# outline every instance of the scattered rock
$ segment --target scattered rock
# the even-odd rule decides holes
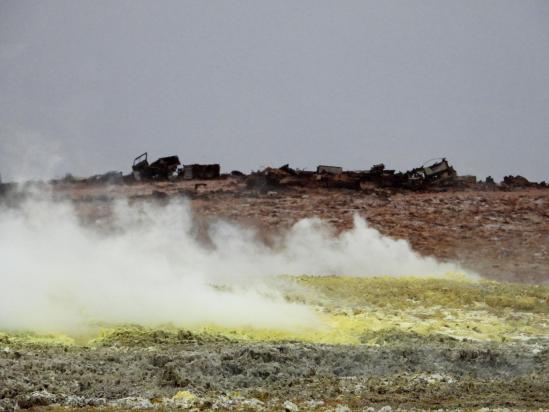
[[[325,402],[322,400],[309,400],[305,402],[307,409],[314,409],[318,407],[324,406]]]
[[[87,401],[84,397],[72,395],[70,395],[65,398],[64,404],[71,407],[77,408],[81,408],[89,405]]]
[[[298,406],[294,403],[290,401],[286,400],[283,405],[286,412],[295,412],[299,411],[299,410]]]
[[[153,408],[153,404],[148,399],[140,397],[127,397],[124,398],[108,402],[108,406],[116,408],[139,409],[148,409]]]
[[[45,390],[32,392],[30,395],[24,395],[17,398],[17,403],[21,409],[25,409],[37,406],[47,406],[55,403],[58,401],[57,396]]]
[[[0,399],[0,412],[10,412],[14,411],[19,408],[15,400],[11,399]]]
[[[241,402],[241,405],[251,409],[254,410],[262,410],[266,407],[265,406],[264,402],[254,398],[250,399],[246,399]]]

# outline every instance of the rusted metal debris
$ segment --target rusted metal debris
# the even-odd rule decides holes
[[[459,177],[454,169],[444,157],[433,163],[424,165],[404,173],[389,169],[382,163],[373,165],[369,170],[357,171],[345,171],[339,166],[318,165],[316,172],[310,172],[292,169],[287,164],[277,168],[267,168],[262,171],[253,173],[246,179],[247,187],[253,189],[266,190],[282,186],[345,188],[355,190],[359,190],[363,187],[363,183],[372,187],[390,188],[416,190],[426,189],[432,186],[466,186],[476,183],[476,178],[472,176]]]
[[[192,164],[190,165],[184,165],[182,169],[179,170],[179,176],[184,179],[188,180],[195,179],[215,179],[220,177],[220,164],[209,164],[205,165],[197,164]]]
[[[441,158],[440,160],[434,163],[427,166],[425,164],[419,168],[413,169],[410,173],[417,173],[421,175],[424,180],[430,183],[450,179],[457,177],[457,173],[453,167],[449,164],[446,158]]]
[[[526,178],[522,176],[518,175],[514,176],[512,175],[505,176],[500,186],[505,189],[518,188],[547,188],[548,184],[544,181],[539,182],[531,182]]]
[[[317,173],[320,174],[326,174],[337,175],[343,173],[343,168],[338,166],[319,165],[318,167],[317,165]]]
[[[510,175],[506,176],[505,176],[502,183],[507,186],[510,187],[528,187],[532,184],[529,180],[524,177],[519,175],[516,176]]]
[[[160,158],[152,163],[148,164],[148,153],[146,152],[135,158],[132,166],[133,178],[138,181],[145,180],[167,180],[177,178],[189,180],[194,179],[215,179],[221,176],[220,171],[221,169],[219,164],[208,164],[204,165],[198,164],[183,165],[182,167],[178,156],[174,155]]]
[[[289,167],[289,164],[282,165],[279,169],[289,174],[293,175],[297,175],[297,171],[294,169]]]
[[[251,190],[256,190],[260,192],[266,192],[274,188],[281,186],[283,183],[283,178],[289,175],[285,170],[278,168],[271,168],[269,167],[261,171],[254,172],[249,175],[245,178],[246,187]]]
[[[385,166],[383,163],[379,163],[381,164],[376,164],[372,166],[370,170],[370,174],[375,175],[380,175],[389,172],[393,172],[390,174],[394,174],[394,171],[386,171]]]
[[[521,176],[506,176],[500,185],[489,176],[484,183],[471,175],[460,176],[446,158],[435,159],[425,163],[421,166],[405,172],[398,172],[388,168],[382,163],[375,164],[368,170],[345,171],[341,166],[318,165],[315,172],[291,168],[288,163],[276,168],[270,167],[248,174],[235,170],[228,175],[222,175],[220,164],[196,164],[182,165],[177,155],[162,157],[149,164],[147,151],[134,159],[131,175],[124,175],[120,172],[113,171],[87,178],[78,178],[68,175],[60,180],[52,180],[53,183],[130,183],[138,181],[172,180],[176,179],[193,180],[218,179],[232,177],[245,183],[247,189],[265,192],[293,187],[312,188],[341,188],[353,190],[401,189],[406,190],[446,190],[454,188],[466,188],[482,190],[511,190],[515,188],[547,188],[546,182],[534,183]],[[195,192],[203,185],[199,184],[195,186]]]
[[[167,180],[175,173],[180,163],[178,156],[169,156],[160,158],[150,164],[148,162],[148,154],[145,152],[134,159],[132,169],[135,180]]]

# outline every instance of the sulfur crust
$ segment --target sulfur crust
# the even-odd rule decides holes
[[[215,324],[195,326],[187,329],[197,336],[222,337],[238,340],[261,341],[295,341],[331,344],[358,344],[379,345],[384,343],[383,336],[387,333],[402,333],[428,337],[443,336],[459,339],[497,342],[538,338],[549,338],[549,286],[502,283],[484,280],[478,281],[457,275],[452,275],[445,278],[408,277],[402,278],[389,277],[363,278],[340,276],[316,276],[284,277],[286,298],[291,301],[305,303],[314,309],[322,326],[292,330],[263,329],[248,327],[230,328]],[[161,329],[168,339],[177,340],[177,334],[180,329],[169,325],[152,328],[129,326],[105,327],[91,339],[60,334],[37,335],[32,333],[0,334],[0,345],[4,338],[14,342],[37,344],[73,345],[78,343],[99,344],[122,332],[138,341],[144,341],[152,333]]]

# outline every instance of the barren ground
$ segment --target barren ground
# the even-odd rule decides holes
[[[549,190],[534,189],[510,191],[459,191],[416,193],[395,193],[378,189],[360,191],[292,188],[261,193],[247,190],[241,180],[231,179],[215,181],[142,184],[123,186],[56,185],[53,196],[73,198],[84,221],[91,222],[108,217],[112,199],[150,199],[189,198],[196,215],[203,220],[222,218],[257,227],[266,238],[302,218],[321,217],[340,230],[351,226],[354,213],[362,216],[383,234],[408,240],[417,252],[460,263],[490,280],[472,282],[462,279],[373,278],[319,277],[280,278],[274,282],[288,300],[313,306],[327,326],[323,331],[279,331],[206,327],[187,331],[166,326],[150,329],[132,325],[107,329],[95,336],[79,337],[0,331],[0,412],[19,408],[96,410],[167,409],[370,411],[411,410],[477,410],[483,407],[499,410],[549,410],[549,200]]]
[[[82,206],[83,213],[96,214],[106,213],[102,208],[104,201],[114,197],[147,198],[154,194],[158,197],[165,193],[169,197],[190,196],[196,215],[208,218],[224,218],[263,228],[267,233],[283,229],[303,218],[320,217],[339,229],[351,227],[353,215],[357,214],[366,218],[370,225],[386,235],[407,240],[418,253],[457,262],[487,278],[514,282],[549,283],[549,189],[524,189],[512,191],[457,191],[416,193],[412,192],[393,193],[387,190],[376,189],[361,191],[338,189],[285,188],[264,193],[247,190],[240,180],[230,178],[216,181],[167,182],[126,186],[84,186],[72,185],[57,188],[56,193],[70,196]],[[195,188],[198,183],[206,185]]]

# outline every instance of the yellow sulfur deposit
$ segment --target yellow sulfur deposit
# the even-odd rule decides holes
[[[186,390],[181,390],[183,391],[178,391],[172,398],[172,399],[177,400],[184,400],[191,401],[197,399],[197,396],[191,392]]]
[[[211,325],[198,330],[237,339],[258,340],[295,340],[311,342],[343,344],[367,343],[376,345],[380,340],[376,335],[383,336],[386,332],[416,334],[424,336],[439,335],[462,339],[493,341],[501,341],[534,337],[549,337],[549,311],[548,306],[549,288],[545,286],[502,283],[490,281],[471,281],[464,277],[454,275],[446,278],[396,278],[392,277],[362,278],[337,276],[285,278],[288,282],[302,286],[295,292],[287,292],[287,299],[315,306],[324,328],[296,331],[269,330],[248,328],[230,329]]]
[[[310,306],[318,316],[321,324],[298,330],[263,329],[244,326],[236,328],[215,324],[192,326],[184,334],[180,328],[169,325],[148,328],[139,326],[111,327],[103,329],[99,336],[87,341],[91,344],[114,341],[124,345],[176,342],[182,339],[209,339],[226,338],[238,340],[277,341],[298,341],[337,344],[359,344],[380,345],[387,341],[389,335],[393,339],[408,336],[450,338],[500,342],[536,338],[549,338],[549,286],[502,283],[487,281],[472,281],[458,275],[445,278],[403,278],[387,277],[365,278],[334,276],[317,277],[313,276],[283,277],[281,287],[287,300]],[[70,345],[82,341],[65,335],[53,334],[41,336],[32,334],[0,335],[0,341],[8,339],[12,342]]]
[[[0,345],[4,340],[10,343],[19,343],[41,345],[74,345],[79,341],[75,338],[62,333],[40,334],[29,332],[27,333],[15,333],[11,334],[5,333],[0,333]]]

